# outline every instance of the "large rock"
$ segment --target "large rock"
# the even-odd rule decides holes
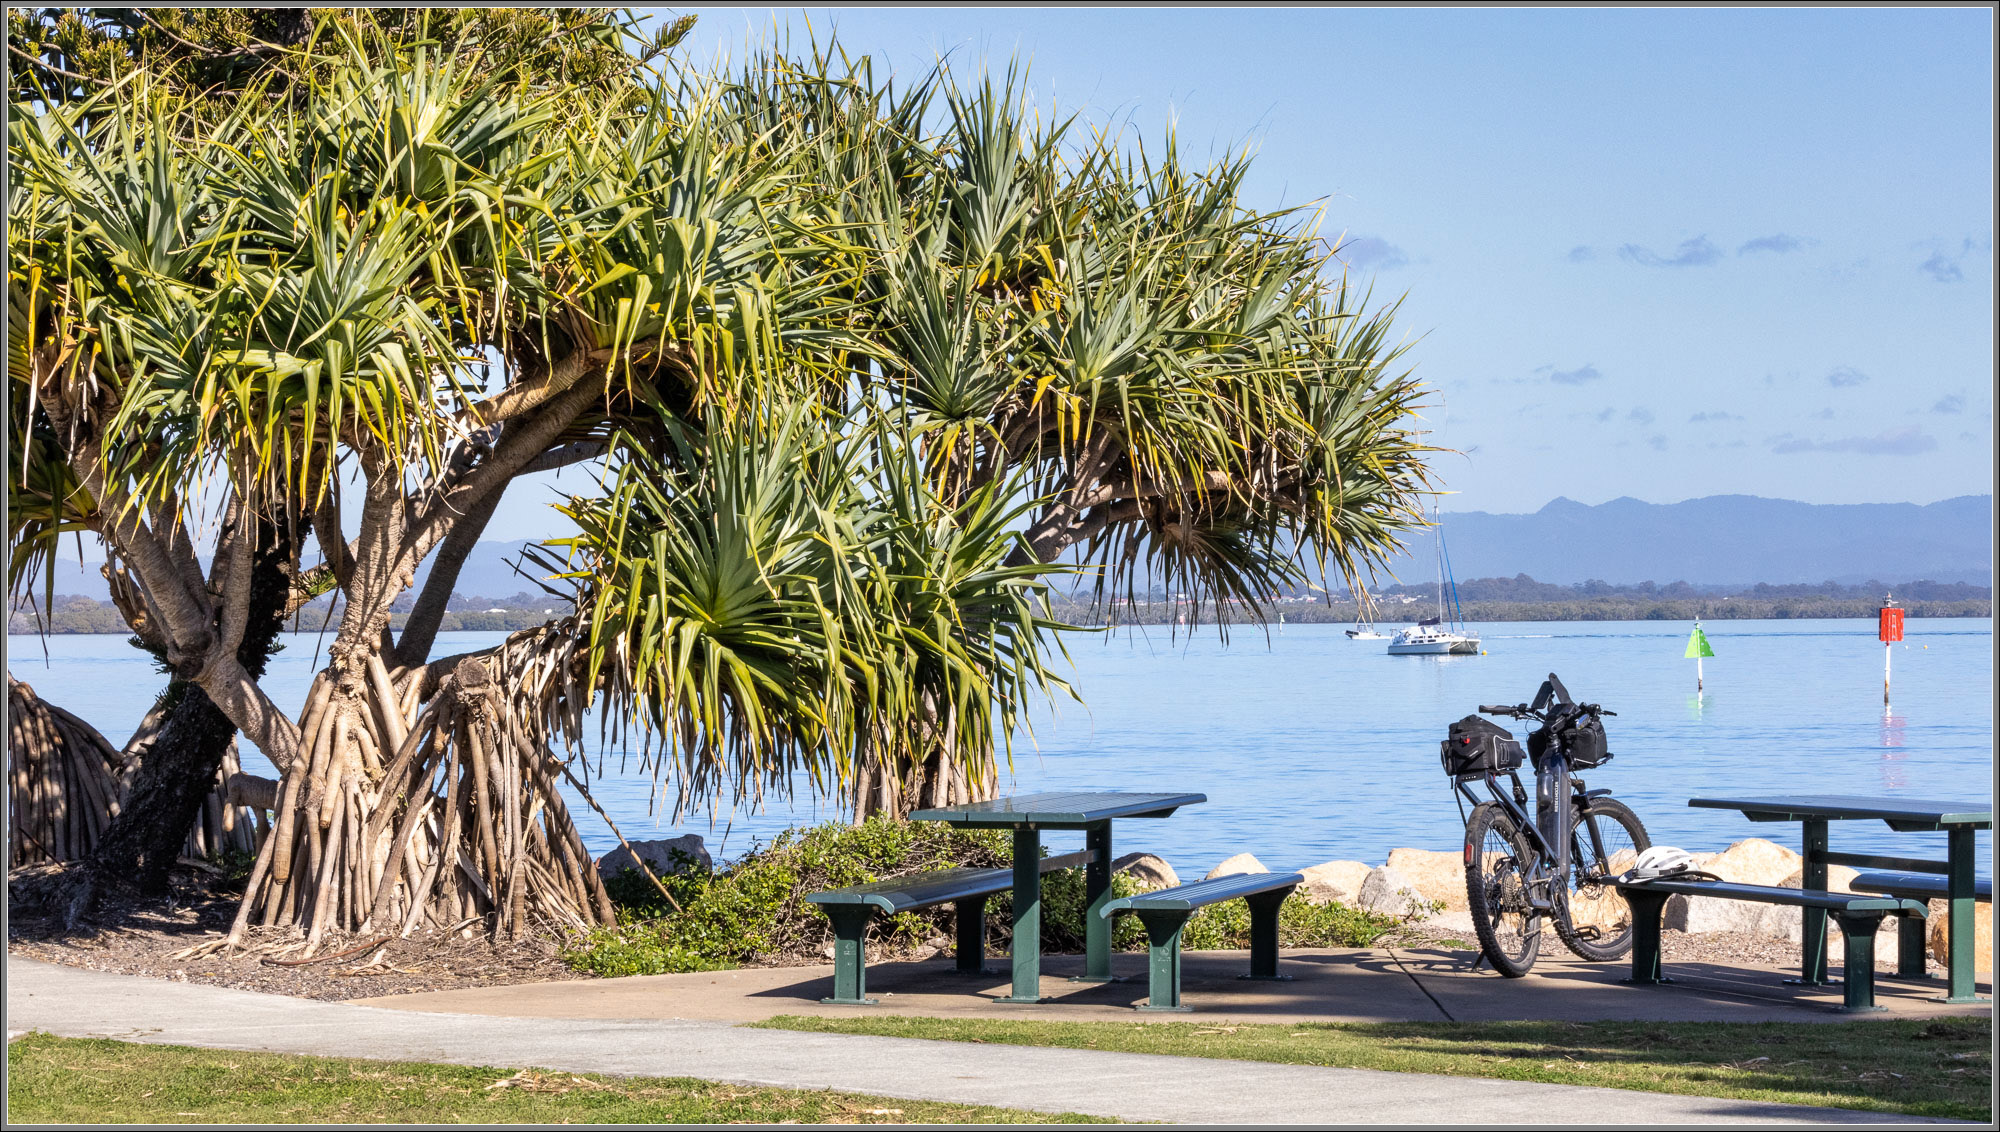
[[[1974,939],[1975,971],[1979,975],[1991,978],[1993,946],[1993,905],[1986,902],[1975,902],[1975,926]],[[1928,943],[1931,956],[1940,965],[1948,964],[1950,931],[1948,921],[1948,902],[1934,899],[1931,903],[1928,924]],[[1885,926],[1880,935],[1893,936],[1892,920],[1884,919]]]
[[[1204,879],[1212,879],[1224,876],[1259,873],[1266,873],[1270,871],[1253,855],[1248,853],[1239,853],[1224,860],[1207,873]]]
[[[1136,852],[1123,855],[1113,862],[1112,873],[1127,873],[1146,890],[1176,887],[1181,883],[1176,872],[1164,859],[1150,853]]]
[[[1692,934],[1725,933],[1745,934],[1796,941],[1801,939],[1801,917],[1799,908],[1706,897],[1677,896],[1669,897],[1663,913],[1663,927]]]
[[[1302,869],[1303,882],[1297,892],[1305,899],[1318,903],[1339,903],[1356,906],[1362,885],[1371,870],[1370,865],[1357,861],[1332,861]]]
[[[1802,937],[1802,914],[1799,908],[1716,898],[1675,896],[1669,899],[1662,921],[1666,928],[1691,933],[1735,932],[1799,942]],[[1696,856],[1697,867],[1733,882],[1799,889],[1802,883],[1801,856],[1760,838],[1739,842],[1719,854]],[[1828,891],[1847,892],[1857,870],[1832,864],[1828,868]],[[1894,931],[1878,933],[1878,951],[1888,945],[1884,941]],[[1784,863],[1790,868],[1774,877],[1771,872]]]
[[[630,852],[623,846],[603,856],[597,863],[600,874],[607,878],[615,877],[625,869],[637,867],[642,860],[656,875],[666,876],[691,868],[706,871],[712,869],[712,860],[700,835],[688,834],[676,838],[629,842]]]
[[[1580,888],[1572,895],[1570,903],[1572,923],[1578,926],[1595,926],[1608,930],[1613,929],[1629,917],[1629,907],[1615,889],[1601,885],[1597,889]],[[1637,853],[1629,849],[1616,851],[1607,864],[1609,873],[1614,876],[1629,869],[1636,863]]]
[[[1734,883],[1769,886],[1783,885],[1786,878],[1798,872],[1803,864],[1801,854],[1762,838],[1750,838],[1733,844],[1719,854],[1696,857],[1701,868]]]
[[[1389,854],[1384,866],[1396,870],[1417,895],[1426,901],[1439,904],[1447,911],[1468,911],[1467,884],[1462,852],[1442,852],[1399,847]]]
[[[1357,905],[1365,910],[1402,919],[1421,918],[1432,911],[1430,903],[1420,896],[1407,878],[1395,868],[1386,865],[1369,871],[1357,896]]]

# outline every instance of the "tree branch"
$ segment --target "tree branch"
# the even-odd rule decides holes
[[[493,396],[468,406],[457,414],[458,422],[469,429],[519,417],[552,400],[613,357],[613,352],[607,349],[589,349],[579,348],[563,358],[540,377],[512,385]]]
[[[410,614],[395,652],[396,660],[404,666],[413,667],[424,662],[434,644],[437,631],[467,557],[486,527],[504,494],[502,490],[492,492],[474,503],[470,511],[458,518],[442,541],[423,589]]]

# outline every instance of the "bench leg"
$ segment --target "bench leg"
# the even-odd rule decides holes
[[[978,896],[955,902],[955,930],[956,972],[963,974],[997,974],[984,966],[985,916],[988,897]]]
[[[1655,985],[1674,981],[1662,975],[1661,940],[1663,911],[1669,895],[1665,893],[1619,889],[1631,909],[1633,921],[1632,972],[1626,983],[1638,985]]]
[[[1898,916],[1898,975],[1902,977],[1920,978],[1927,976],[1927,918],[1924,914],[1904,913]]]
[[[1190,913],[1183,911],[1153,911],[1141,910],[1134,913],[1139,916],[1147,931],[1149,944],[1149,997],[1147,1003],[1140,1005],[1138,1010],[1185,1012],[1191,1009],[1181,1004],[1181,932]]]
[[[1285,889],[1246,896],[1251,918],[1250,946],[1251,972],[1243,978],[1278,980],[1287,980],[1291,977],[1278,974],[1279,950],[1279,914],[1283,901],[1294,889]]]
[[[1854,914],[1837,914],[1844,938],[1844,954],[1843,1005],[1839,1008],[1845,1012],[1872,1012],[1886,1009],[1874,1002],[1875,937],[1881,921],[1880,915]]]
[[[865,996],[865,937],[875,909],[868,905],[821,905],[822,909],[832,922],[835,935],[835,981],[834,996],[820,1000],[828,1004],[855,1005],[874,1005],[879,1001]]]

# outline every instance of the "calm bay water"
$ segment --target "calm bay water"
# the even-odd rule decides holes
[[[1526,701],[1551,670],[1578,696],[1620,713],[1606,722],[1615,759],[1587,777],[1636,808],[1656,842],[1709,850],[1750,835],[1793,843],[1796,825],[1753,825],[1734,813],[1689,809],[1685,800],[1698,795],[1805,792],[1987,799],[1993,780],[1993,639],[1989,620],[1911,620],[1908,640],[1894,651],[1894,708],[1881,705],[1882,647],[1864,621],[1725,621],[1707,627],[1717,655],[1706,663],[1708,693],[1696,702],[1693,663],[1681,657],[1689,625],[1651,622],[1517,623],[1486,627],[1484,657],[1388,657],[1383,642],[1350,642],[1336,625],[1289,626],[1271,634],[1238,630],[1224,646],[1209,629],[1175,640],[1167,629],[1072,637],[1073,680],[1084,700],[1037,711],[1017,740],[1006,792],[1068,789],[1197,790],[1210,799],[1164,820],[1120,822],[1117,848],[1153,850],[1196,877],[1233,852],[1251,851],[1274,869],[1342,858],[1379,862],[1398,845],[1454,849],[1463,835],[1436,753],[1446,726],[1481,703]],[[8,663],[13,674],[123,743],[162,684],[148,657],[110,635],[52,637],[44,641],[10,636]],[[700,832],[719,856],[733,856],[788,826],[839,818],[837,807],[803,798],[702,815],[673,828],[648,805],[652,785],[640,775],[617,776],[620,751],[609,751],[595,794],[629,838]],[[316,637],[302,634],[274,659],[266,687],[287,708],[299,703],[315,666]],[[1878,823],[1851,823],[1834,827],[1835,848],[1942,853],[1941,836],[1894,834]],[[438,656],[498,643],[505,634],[441,634]],[[596,816],[571,800],[587,841],[600,853],[616,841]],[[251,751],[245,768],[270,772]]]

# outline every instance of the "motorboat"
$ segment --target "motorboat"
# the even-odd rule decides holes
[[[1389,639],[1388,635],[1377,631],[1372,622],[1357,622],[1354,628],[1346,630],[1345,634],[1349,639],[1360,640],[1384,640]]]

